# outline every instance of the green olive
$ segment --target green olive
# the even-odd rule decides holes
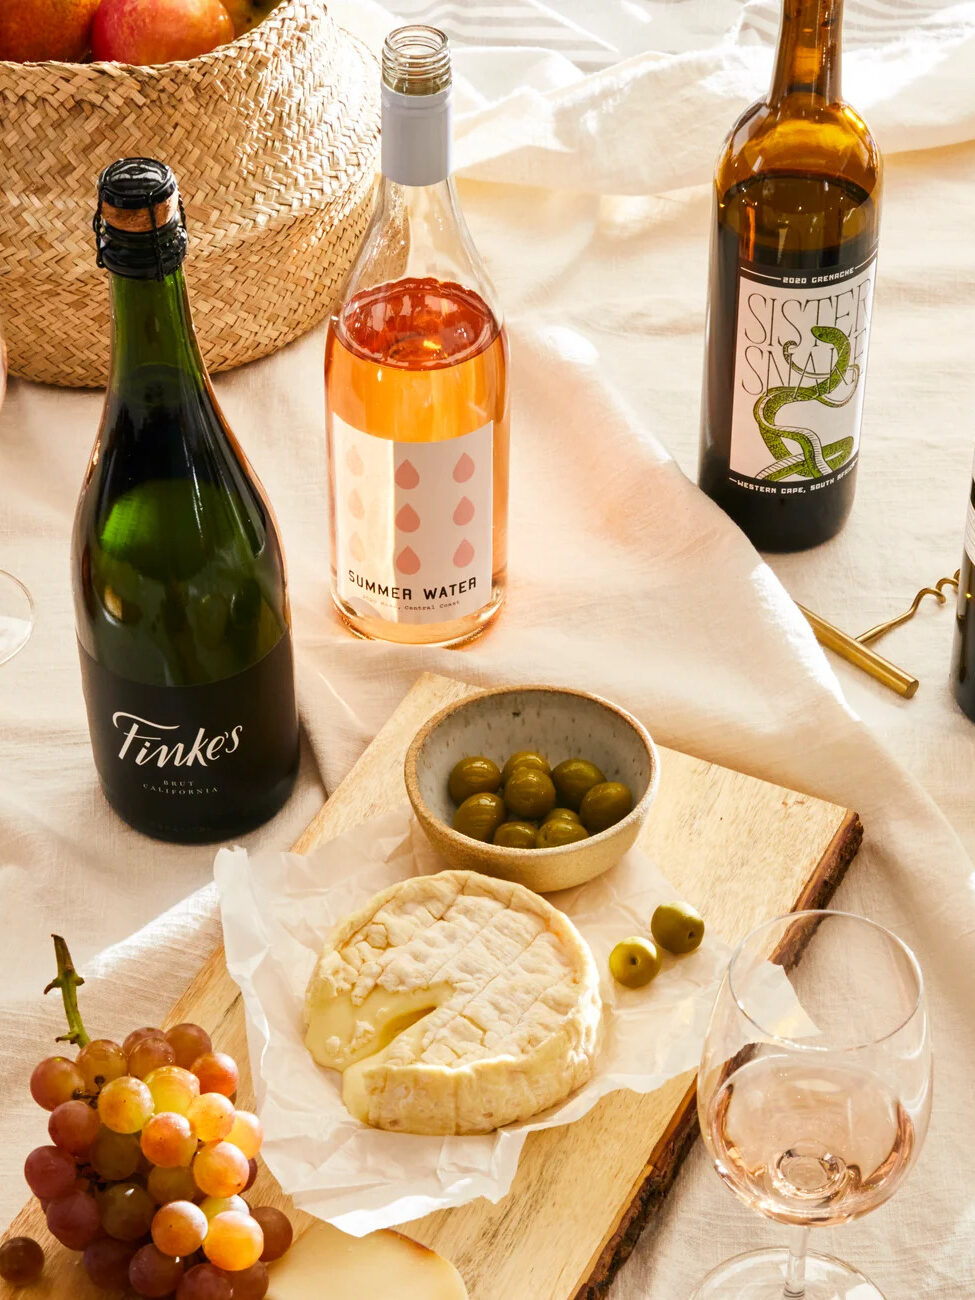
[[[580,822],[561,817],[547,820],[537,832],[537,848],[546,848],[566,845],[588,838],[589,834]]]
[[[454,829],[472,838],[485,842],[490,841],[494,833],[505,819],[506,813],[504,801],[497,793],[482,792],[470,796],[457,808],[453,820]]]
[[[531,822],[516,820],[504,821],[494,833],[493,843],[500,846],[524,849],[532,849],[536,847],[537,829]]]
[[[579,812],[582,823],[592,834],[598,833],[621,821],[633,808],[633,798],[630,789],[624,784],[617,782],[602,782],[590,788],[582,799]]]
[[[577,811],[586,793],[594,786],[605,782],[606,778],[598,767],[587,760],[579,758],[572,758],[559,763],[553,771],[552,776],[561,803]]]
[[[551,770],[548,761],[544,756],[535,751],[517,751],[506,760],[502,769],[502,780],[506,783],[516,768],[525,766],[537,769],[549,776]]]
[[[510,812],[517,818],[540,819],[552,810],[556,802],[555,788],[550,776],[536,767],[520,766],[515,769],[507,780],[503,790],[504,800]]]
[[[610,954],[609,961],[610,971],[614,979],[623,986],[634,989],[643,987],[655,978],[661,968],[662,960],[656,946],[651,940],[641,937],[631,937],[617,943]]]
[[[684,903],[671,903],[658,906],[654,912],[651,921],[651,931],[656,942],[662,947],[674,954],[685,954],[693,951],[701,944],[705,931],[705,921],[694,908]]]
[[[578,813],[570,809],[562,807],[555,807],[544,819],[545,822],[561,819],[581,824]]]
[[[485,792],[493,793],[498,791],[501,784],[501,772],[497,765],[490,759],[483,756],[469,756],[458,761],[451,771],[448,782],[448,791],[453,802],[458,805],[462,803],[473,794]]]

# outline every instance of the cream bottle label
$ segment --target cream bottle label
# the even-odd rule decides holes
[[[970,499],[967,510],[965,537],[965,550],[969,559],[974,566],[975,564],[975,508]],[[973,494],[975,494],[975,485],[973,485]]]
[[[493,427],[491,423],[458,438],[420,443],[390,440],[365,434],[333,414],[332,427],[337,585],[340,596],[358,615],[406,624],[441,623],[464,617],[487,605],[491,597],[493,560]]]
[[[741,264],[737,313],[730,469],[731,480],[740,488],[783,496],[812,494],[840,480],[856,468],[876,264],[876,253],[858,264],[846,268],[785,272]]]

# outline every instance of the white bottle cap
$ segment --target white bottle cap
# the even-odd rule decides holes
[[[451,173],[451,74],[447,36],[437,28],[419,25],[396,28],[386,39],[383,55],[381,171],[391,181],[410,186],[428,186],[444,181]]]

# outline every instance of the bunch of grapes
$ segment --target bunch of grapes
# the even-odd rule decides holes
[[[292,1243],[292,1227],[286,1215],[271,1206],[251,1208],[242,1196],[254,1183],[263,1130],[257,1115],[234,1107],[239,1072],[233,1058],[214,1050],[208,1033],[196,1024],[180,1024],[165,1032],[155,1028],[137,1029],[120,1044],[106,1039],[89,1041],[82,1028],[71,1036],[84,1042],[75,1059],[55,1055],[37,1064],[29,1083],[34,1100],[48,1112],[51,1144],[32,1150],[25,1163],[25,1180],[43,1208],[49,1230],[67,1249],[84,1252],[83,1265],[95,1286],[147,1298],[174,1297],[178,1300],[262,1300],[269,1288],[268,1263],[282,1256]],[[0,1276],[14,1283],[31,1282],[42,1272],[42,1249],[29,1238],[16,1238],[0,1246]],[[72,992],[79,979],[73,981],[69,1023],[79,1022]]]

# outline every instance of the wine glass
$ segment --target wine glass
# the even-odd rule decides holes
[[[32,599],[28,590],[20,580],[0,568],[0,665],[4,664],[20,651],[29,639],[33,627],[34,611]]]
[[[880,1206],[899,1188],[918,1155],[928,1127],[931,1100],[932,1062],[923,979],[916,958],[903,942],[877,923],[843,912],[803,911],[768,922],[755,929],[736,950],[718,992],[705,1042],[698,1080],[698,1106],[702,1132],[721,1179],[748,1205],[769,1218],[795,1227],[791,1247],[759,1250],[729,1260],[711,1272],[695,1292],[692,1300],[883,1300],[882,1293],[858,1271],[836,1259],[806,1251],[810,1227],[848,1222]]]

